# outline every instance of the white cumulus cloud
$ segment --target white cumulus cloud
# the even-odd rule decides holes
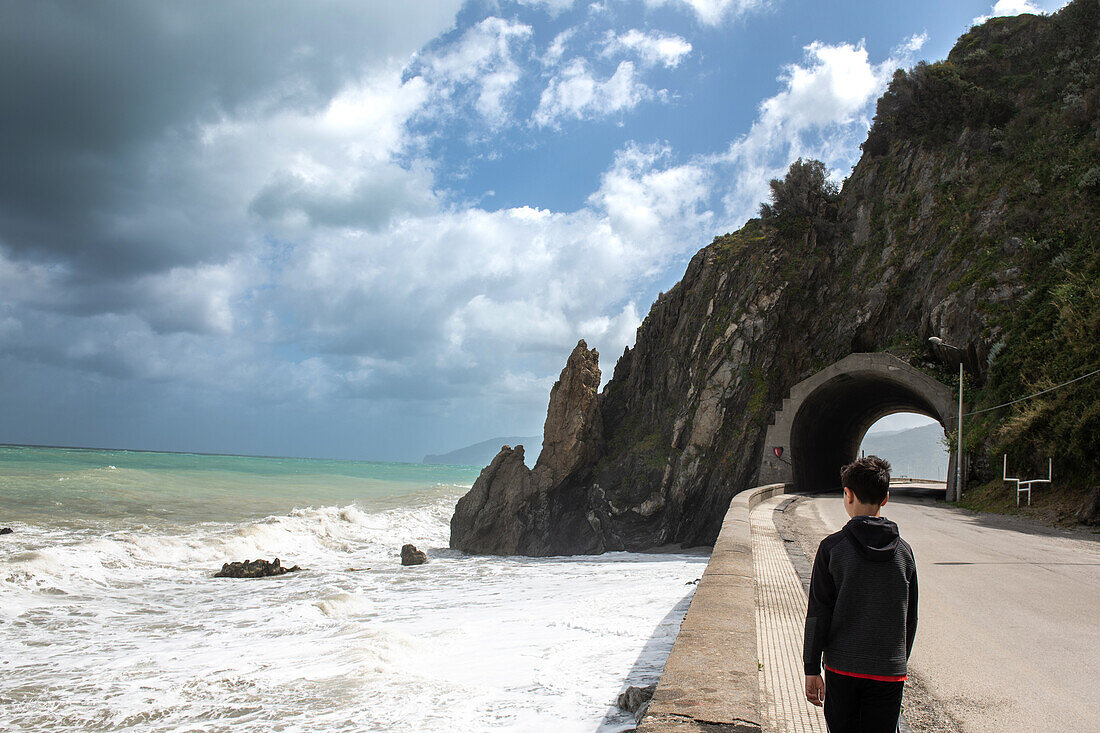
[[[564,119],[594,119],[608,116],[634,107],[640,102],[653,96],[653,91],[638,79],[635,66],[632,61],[622,61],[610,78],[598,79],[583,59],[577,58],[569,62],[558,75],[553,77],[541,95],[539,104],[533,116],[534,123],[541,127],[555,127]]]
[[[542,64],[547,67],[552,67],[558,64],[563,56],[567,45],[576,33],[576,29],[570,28],[557,34],[543,55],[541,59]]]
[[[509,98],[523,74],[513,55],[513,45],[529,39],[533,29],[528,25],[491,16],[481,21],[466,31],[459,41],[447,47],[443,52],[429,55],[425,60],[425,75],[435,88],[433,93],[446,97],[453,95],[458,84],[471,84],[477,88],[475,106],[480,115],[492,125],[499,126],[507,122]]]
[[[674,68],[692,51],[692,45],[680,36],[655,33],[646,33],[637,29],[631,29],[622,34],[608,33],[600,56],[621,55],[627,53],[635,54],[644,66],[662,65],[668,68]]]
[[[445,210],[395,221],[382,231],[315,231],[313,237],[297,245],[277,274],[267,302],[291,342],[306,343],[337,373],[354,372],[355,394],[403,397],[432,385],[440,396],[490,388],[503,369],[556,374],[563,354],[580,338],[614,356],[631,343],[639,322],[636,292],[665,269],[672,260],[694,250],[713,216],[705,207],[707,173],[692,164],[676,165],[668,148],[629,146],[620,151],[583,207],[573,211],[555,211],[525,206],[495,210],[479,209]],[[400,374],[415,368],[420,380],[401,381]],[[531,393],[530,400],[545,400],[545,392]],[[362,371],[363,358],[371,359],[371,369]]]
[[[605,211],[615,229],[641,241],[660,232],[663,222],[690,222],[693,228],[702,229],[710,213],[700,213],[700,204],[707,199],[710,192],[709,172],[702,166],[694,164],[661,167],[661,163],[670,160],[671,151],[668,147],[631,145],[617,153],[613,166],[603,174],[600,188],[589,197],[589,202]]]

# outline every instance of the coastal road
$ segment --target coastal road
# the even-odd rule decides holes
[[[942,490],[893,487],[884,514],[899,525],[903,537],[913,546],[918,566],[920,598],[918,633],[910,666],[914,677],[923,685],[939,717],[945,712],[951,726],[931,726],[937,730],[955,728],[970,733],[1029,731],[1100,731],[1100,534],[1042,528],[1011,517],[981,515],[945,506],[942,500]],[[838,529],[848,520],[838,495],[799,498],[786,511],[806,549],[814,547],[821,537]]]

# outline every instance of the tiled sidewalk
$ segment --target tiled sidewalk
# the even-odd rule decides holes
[[[750,514],[753,562],[756,585],[756,609],[758,652],[760,656],[760,687],[763,694],[762,706],[768,730],[774,733],[826,733],[826,725],[820,708],[809,705],[804,696],[804,672],[802,666],[802,643],[807,600],[802,586],[774,524],[773,511],[786,497],[777,496],[760,503]]]

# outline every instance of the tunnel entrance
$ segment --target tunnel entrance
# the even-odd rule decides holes
[[[885,415],[904,411],[925,415],[937,421],[947,430],[953,430],[956,421],[952,389],[887,353],[861,353],[850,355],[793,386],[768,429],[758,483],[793,483],[797,492],[818,492],[839,488],[839,468],[857,457],[861,441],[870,426]],[[949,468],[948,497],[953,496],[953,468]]]

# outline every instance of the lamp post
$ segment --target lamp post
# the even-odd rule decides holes
[[[932,345],[956,351],[959,356],[959,389],[957,435],[956,468],[955,501],[961,500],[962,491],[962,467],[963,459],[962,436],[962,421],[963,415],[962,411],[963,397],[963,353],[961,348],[946,343],[938,337],[933,336],[928,339]]]

